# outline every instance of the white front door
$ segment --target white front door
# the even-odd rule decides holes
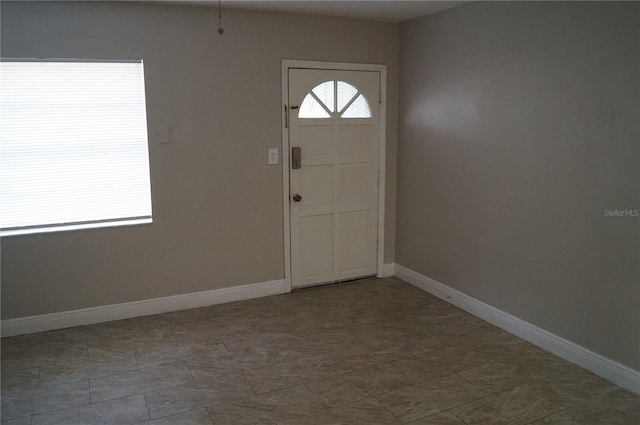
[[[380,72],[297,69],[289,69],[289,106],[290,188],[291,281],[294,288],[375,275],[377,270],[378,228],[378,198],[380,123]]]

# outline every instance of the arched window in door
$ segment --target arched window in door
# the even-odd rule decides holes
[[[371,118],[371,110],[368,102],[364,95],[354,86],[344,81],[326,81],[313,88],[305,97],[300,107],[298,115],[299,118],[329,118],[333,116],[338,116],[342,118]]]

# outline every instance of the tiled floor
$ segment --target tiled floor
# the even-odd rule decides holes
[[[4,339],[1,349],[1,425],[104,424],[209,425],[280,424],[284,425],[455,424],[640,424],[640,400],[636,396],[496,328],[393,277],[307,290],[287,295]]]

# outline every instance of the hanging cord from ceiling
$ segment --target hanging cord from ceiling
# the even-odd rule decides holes
[[[224,32],[224,30],[222,27],[222,19],[221,4],[221,0],[218,0],[219,8],[218,6],[219,14],[219,27],[217,31],[221,36]]]

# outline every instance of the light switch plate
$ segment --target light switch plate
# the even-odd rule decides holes
[[[274,165],[279,163],[279,159],[278,150],[277,148],[269,148],[268,151],[268,164],[270,165]]]

